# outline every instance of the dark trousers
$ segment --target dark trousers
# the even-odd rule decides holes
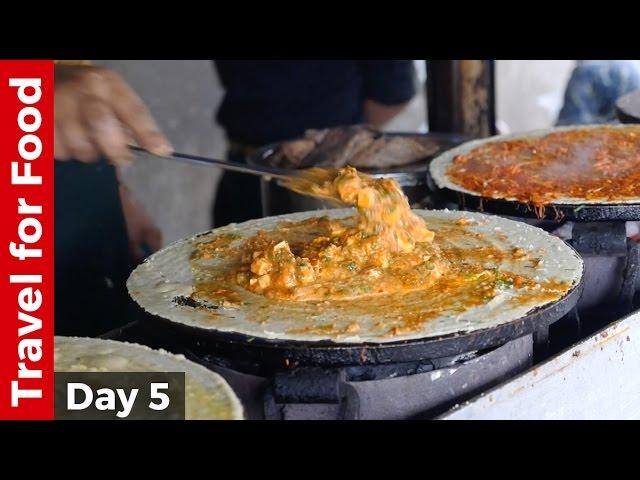
[[[260,179],[256,176],[231,172],[225,172],[222,176],[214,201],[212,225],[216,228],[232,223],[237,223],[262,217],[262,207],[260,185]],[[227,160],[246,164],[246,156],[240,153],[231,152],[227,153]]]
[[[104,162],[93,164],[85,164],[78,162],[61,162],[55,161],[55,335],[95,336],[122,325],[132,320],[133,304],[128,295],[125,284],[133,266],[129,254],[126,227],[120,201],[116,176],[114,167]]]

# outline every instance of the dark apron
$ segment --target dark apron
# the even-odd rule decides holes
[[[115,169],[106,163],[89,164],[55,161],[55,335],[95,336],[122,325],[132,320],[135,310],[126,290],[125,282],[133,267],[129,254],[126,227],[120,201]]]

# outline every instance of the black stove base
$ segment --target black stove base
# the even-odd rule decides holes
[[[247,419],[308,420],[348,419],[385,419],[434,418],[450,409],[456,404],[465,401],[522,372],[532,365],[534,344],[532,335],[524,336],[488,350],[472,352],[454,356],[400,364],[353,366],[336,369],[299,367],[270,376],[260,376],[243,373],[228,367],[223,359],[216,356],[214,351],[208,354],[196,353],[184,345],[167,343],[167,337],[154,339],[141,325],[135,323],[104,336],[112,339],[146,344],[154,348],[161,348],[178,353],[220,374],[230,385],[242,401]]]
[[[532,335],[514,340],[487,352],[475,355],[471,354],[450,361],[448,365],[418,373],[368,380],[349,379],[346,370],[325,373],[329,378],[307,376],[307,372],[293,373],[291,377],[283,376],[270,379],[245,374],[211,364],[206,365],[226,379],[242,400],[248,419],[306,420],[355,419],[384,419],[393,420],[417,418],[424,419],[434,418],[455,406],[528,369],[532,364],[533,344]],[[324,381],[336,385],[336,389],[318,387]],[[301,383],[295,378],[302,374],[306,381]],[[307,382],[315,382],[312,389]]]

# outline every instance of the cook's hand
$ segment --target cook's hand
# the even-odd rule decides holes
[[[161,231],[155,224],[142,205],[135,200],[129,191],[124,185],[120,185],[119,191],[128,235],[130,253],[136,264],[142,261],[146,256],[144,247],[147,246],[153,251],[159,250],[162,245],[162,235]]]
[[[161,132],[143,102],[122,78],[117,73],[102,67],[65,65],[55,64],[55,158],[61,160],[75,159],[84,162],[93,162],[102,154],[116,164],[126,163],[133,157],[127,146],[133,138],[142,147],[159,155],[171,154],[172,148],[169,142]]]

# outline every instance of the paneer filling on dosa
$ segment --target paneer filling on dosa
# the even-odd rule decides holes
[[[296,191],[355,206],[358,211],[356,226],[340,220],[314,218],[295,226],[283,226],[275,232],[262,232],[246,241],[243,247],[242,265],[236,277],[238,283],[249,290],[269,297],[296,300],[343,299],[428,288],[449,268],[433,242],[434,234],[427,227],[423,219],[413,213],[404,194],[393,179],[376,179],[358,172],[352,166],[340,169],[311,169],[299,177],[294,177],[287,186]]]

